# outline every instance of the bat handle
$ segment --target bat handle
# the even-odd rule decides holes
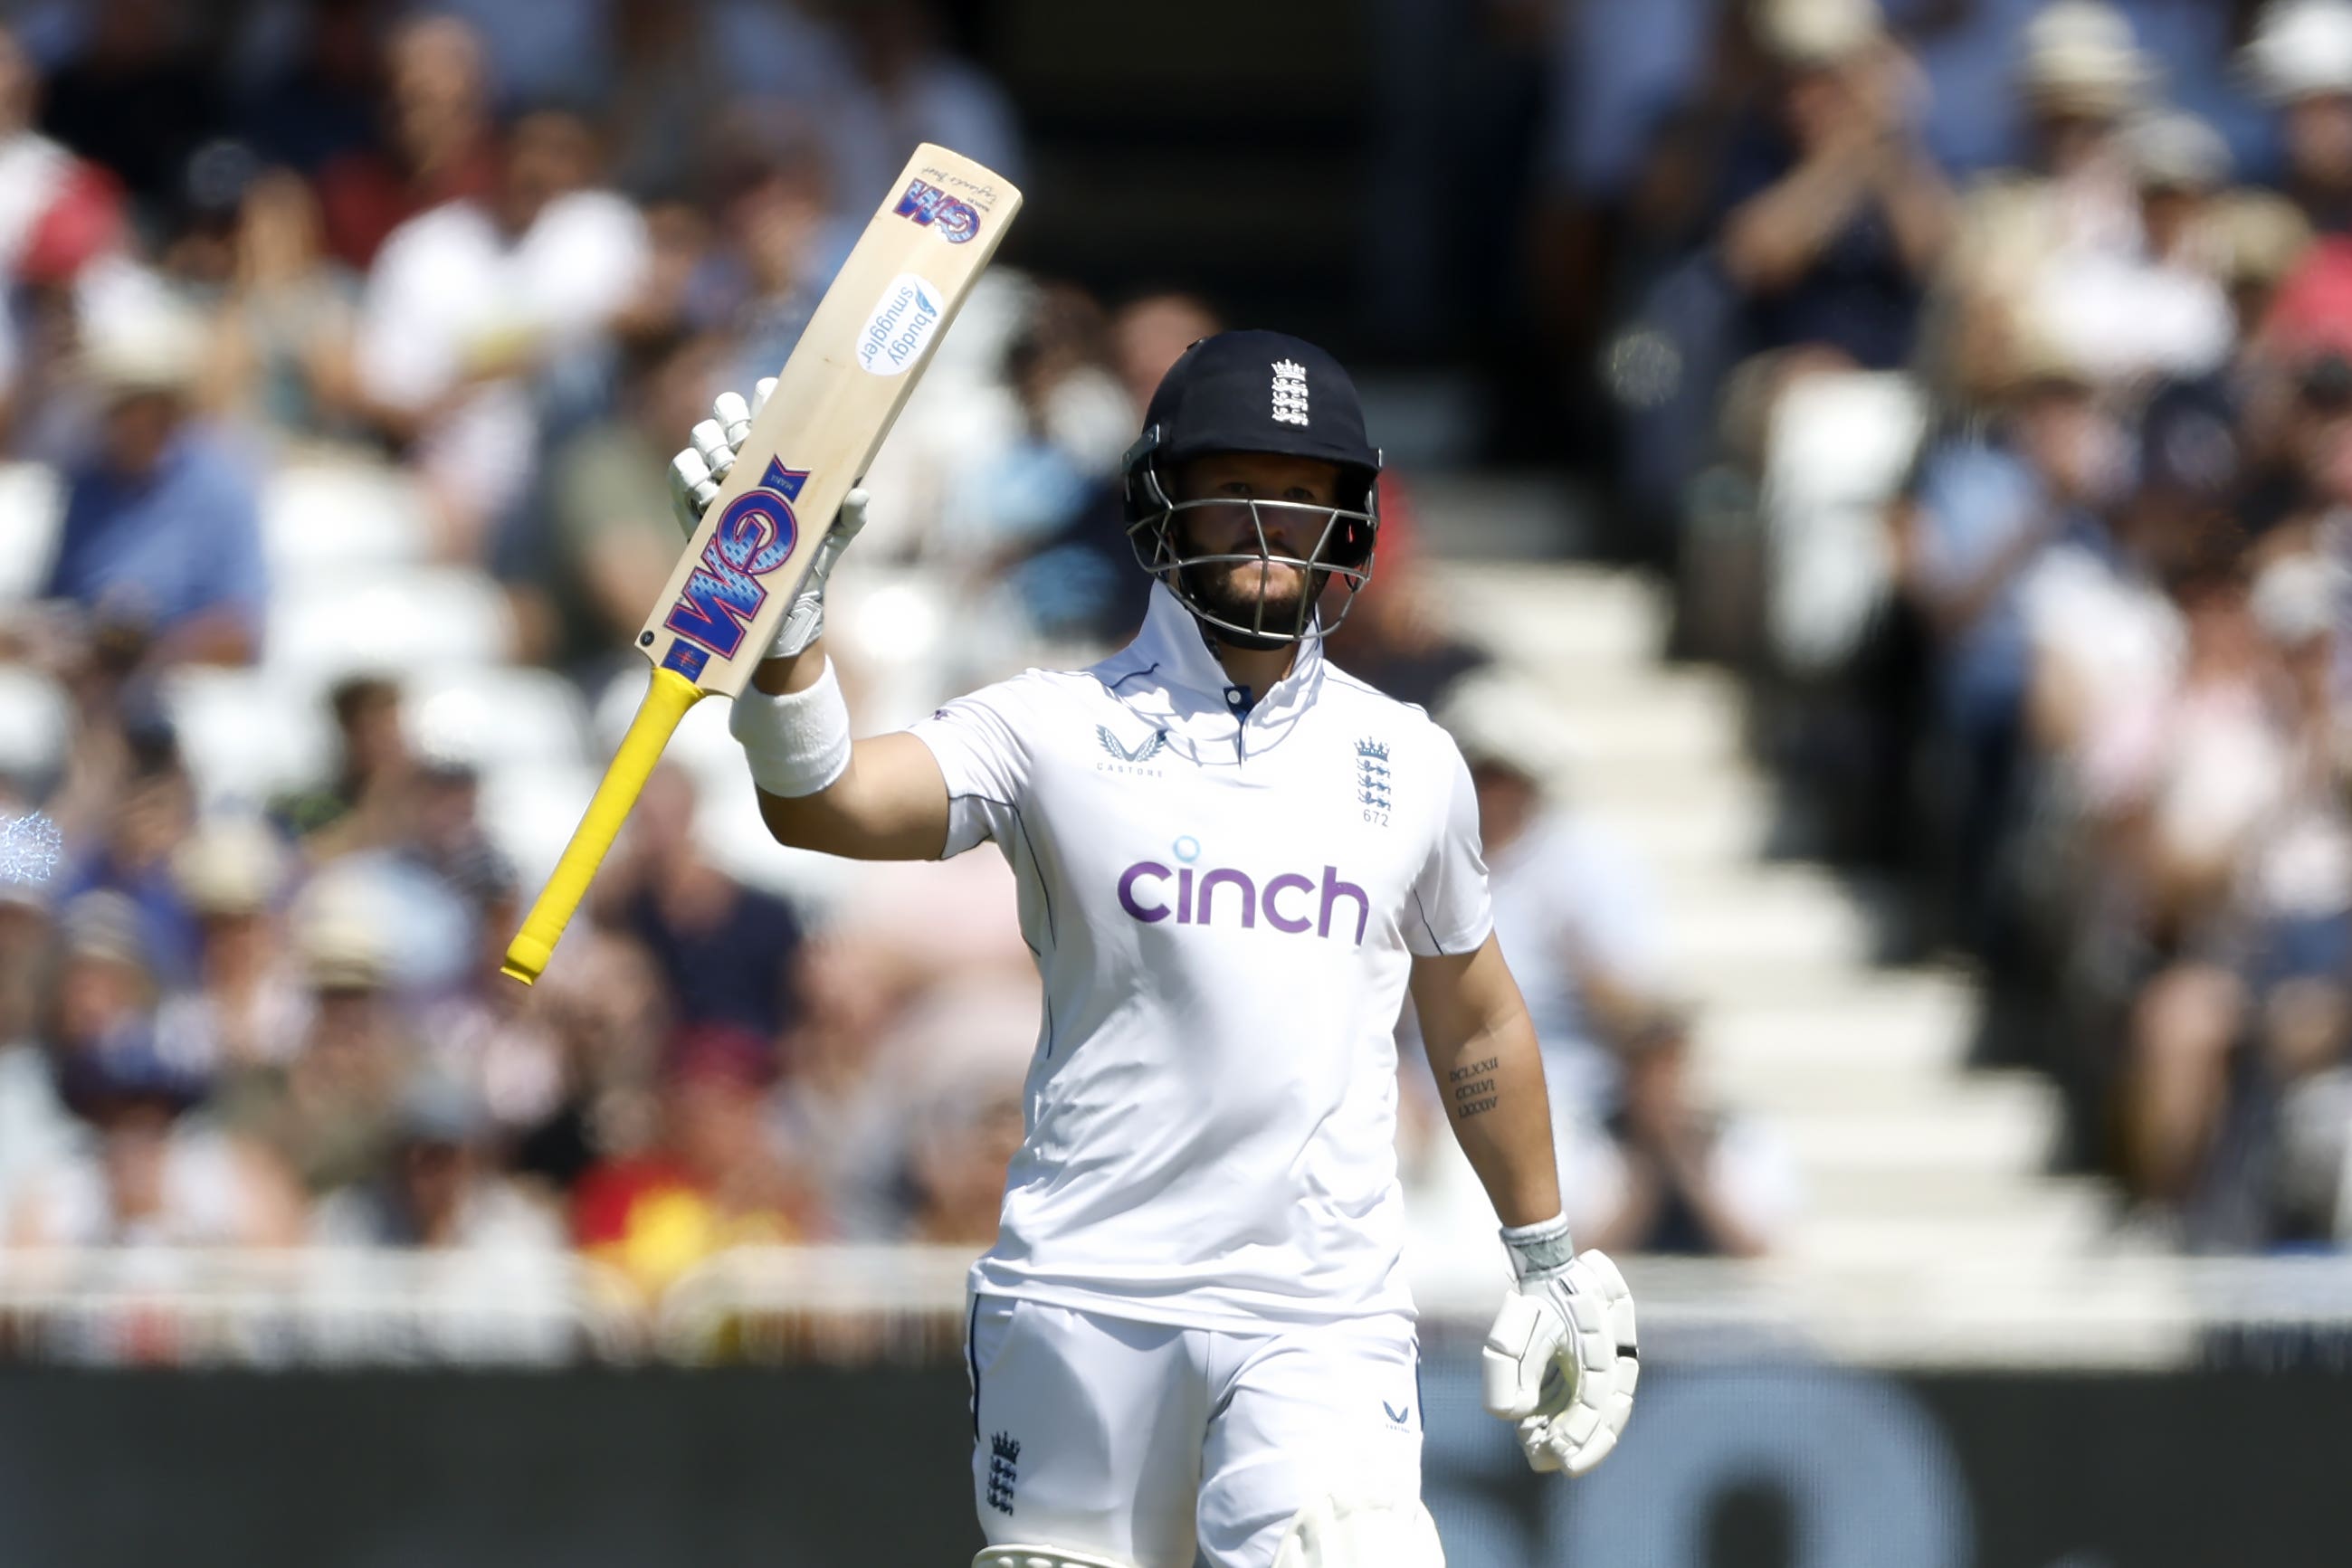
[[[677,671],[658,668],[620,747],[540,896],[507,951],[501,973],[528,986],[544,971],[555,946],[675,730],[688,710],[706,694]]]

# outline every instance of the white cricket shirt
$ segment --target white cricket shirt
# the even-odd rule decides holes
[[[912,728],[939,758],[951,800],[948,855],[992,839],[1017,873],[1021,923],[1044,979],[1045,1011],[1026,1087],[1026,1137],[1009,1171],[998,1243],[974,1268],[975,1290],[1181,1326],[1229,1329],[1412,1310],[1399,1262],[1404,1223],[1393,1148],[1396,1063],[1392,1038],[1413,955],[1464,954],[1483,942],[1492,923],[1473,789],[1456,747],[1419,708],[1391,699],[1325,662],[1316,643],[1302,644],[1291,674],[1249,708],[1173,594],[1155,585],[1144,630],[1129,648],[1084,672],[1029,672],[957,701]]]

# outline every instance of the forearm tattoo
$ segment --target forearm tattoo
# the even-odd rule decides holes
[[[1447,1074],[1454,1120],[1463,1121],[1492,1110],[1496,1104],[1499,1097],[1496,1091],[1499,1057],[1490,1057],[1481,1061],[1450,1068]]]

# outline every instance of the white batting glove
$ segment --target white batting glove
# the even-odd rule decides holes
[[[1517,1423],[1518,1440],[1533,1469],[1582,1475],[1612,1452],[1630,1416],[1639,1370],[1633,1306],[1628,1287],[1615,1264],[1599,1250],[1575,1254],[1565,1218],[1503,1232],[1517,1281],[1494,1322],[1482,1351],[1483,1400],[1490,1414]]]
[[[690,538],[731,470],[755,415],[774,391],[776,377],[759,380],[751,403],[731,391],[719,394],[713,404],[713,418],[698,423],[690,433],[689,444],[674,457],[668,476],[674,510],[683,530]],[[824,591],[835,559],[865,525],[867,493],[856,487],[849,492],[817,549],[809,571],[765,656],[771,658],[796,656],[822,634]]]

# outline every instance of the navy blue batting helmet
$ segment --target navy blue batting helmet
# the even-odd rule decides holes
[[[1337,625],[1370,572],[1378,526],[1377,482],[1382,455],[1368,440],[1357,391],[1344,368],[1329,353],[1301,339],[1278,332],[1247,329],[1196,340],[1170,368],[1150,402],[1142,433],[1122,462],[1128,533],[1139,562],[1203,621],[1235,638],[1269,644],[1297,641]],[[1179,519],[1191,509],[1237,505],[1221,498],[1174,500],[1173,473],[1193,457],[1229,453],[1272,454],[1328,462],[1339,471],[1338,504],[1329,507],[1268,499],[1245,502],[1256,525],[1256,550],[1211,554],[1185,549],[1177,538]],[[1250,564],[1292,566],[1306,572],[1313,587],[1292,606],[1269,611],[1263,598],[1246,617],[1231,603],[1210,603],[1195,573],[1204,566]],[[1295,554],[1276,552],[1266,542],[1265,521],[1277,509],[1307,514],[1312,548]],[[1317,612],[1328,590],[1338,585],[1345,593],[1328,622]]]

